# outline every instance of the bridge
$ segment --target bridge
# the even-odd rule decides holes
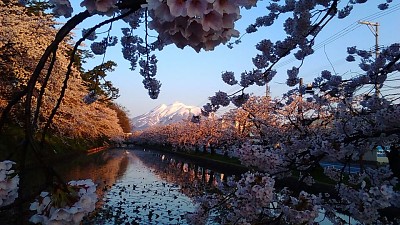
[[[123,141],[122,144],[126,145],[128,148],[131,144],[133,146],[137,144],[137,142],[131,141]]]

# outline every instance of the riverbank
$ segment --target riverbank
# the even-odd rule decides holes
[[[143,145],[136,145],[141,148],[146,149],[153,149],[162,152],[175,155],[182,157],[191,159],[203,164],[211,169],[219,169],[221,166],[230,168],[233,174],[240,174],[244,173],[248,171],[255,171],[255,168],[250,168],[245,166],[240,163],[239,159],[227,157],[222,155],[206,153],[202,152],[184,152],[176,151],[170,148],[166,147]],[[305,190],[311,193],[317,193],[322,190],[326,190],[327,192],[334,193],[335,187],[334,182],[330,181],[326,178],[320,180],[316,180],[312,187],[304,183],[300,182],[297,176],[292,176],[280,179],[276,179],[276,183],[277,187],[282,188],[286,186],[292,187],[299,192],[302,190]],[[324,173],[322,167],[321,170],[317,171],[320,174]],[[321,177],[323,175],[317,175],[317,177]]]
[[[91,140],[88,140],[84,138],[67,138],[55,135],[46,136],[45,143],[42,148],[37,146],[36,154],[31,147],[27,147],[27,151],[24,150],[25,135],[24,134],[23,128],[16,125],[9,125],[3,129],[0,136],[0,161],[9,160],[19,163],[22,159],[28,167],[40,165],[44,162],[49,165],[76,157],[83,154],[90,154],[107,149],[107,148],[111,147],[103,143],[107,143],[105,138],[99,138]]]
[[[321,167],[315,171],[316,174],[314,175],[315,181],[312,185],[308,185],[303,182],[300,182],[298,176],[284,177],[286,178],[275,179],[275,188],[280,189],[288,186],[294,195],[299,194],[302,190],[313,194],[324,193],[328,193],[330,196],[330,198],[335,198],[339,199],[337,191],[335,187],[336,183],[328,178],[324,175],[323,168]],[[147,149],[154,149],[158,151],[163,152],[198,161],[199,162],[204,163],[210,167],[210,169],[217,169],[221,167],[221,165],[225,167],[226,166],[237,172],[242,173],[249,171],[254,171],[254,168],[249,168],[243,165],[241,165],[238,159],[234,160],[225,156],[219,155],[213,155],[209,153],[197,152],[183,152],[175,151],[169,148],[157,146],[147,146],[141,145],[140,148]],[[393,219],[397,218],[400,213],[400,208],[389,207],[384,209],[380,210],[381,215],[386,217],[393,222]],[[340,213],[346,214],[344,211]]]
[[[198,152],[185,152],[175,151],[171,149],[163,147],[151,146],[139,146],[144,149],[148,148],[149,149],[154,149],[163,152],[176,155],[182,157],[191,159],[202,164],[211,169],[217,169],[222,166],[227,167],[233,170],[232,172],[235,173],[243,173],[249,171],[249,168],[243,165],[241,165],[239,160],[234,158],[230,158],[222,155],[216,155],[218,154],[213,155],[208,153]]]

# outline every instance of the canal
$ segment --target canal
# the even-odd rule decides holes
[[[112,161],[120,159],[119,168],[114,168],[115,162],[107,164],[108,169],[101,170],[115,171],[108,174],[101,172],[101,176],[94,179],[98,184],[103,179],[103,184],[108,183],[100,188],[106,192],[100,193],[103,197],[94,216],[85,220],[83,224],[87,225],[92,224],[106,225],[117,224],[144,224],[148,225],[155,224],[159,225],[188,224],[186,220],[186,215],[195,210],[195,205],[193,199],[205,193],[210,187],[218,185],[221,182],[225,182],[229,176],[238,175],[244,170],[224,165],[218,167],[210,165],[207,163],[154,150],[146,150],[142,148],[120,150],[122,149],[103,152],[103,155],[113,154],[113,158],[107,158]],[[319,224],[326,225],[333,224],[326,220],[322,212],[315,221]],[[356,224],[354,220],[344,215],[338,215],[343,219],[351,224]],[[81,170],[94,174],[98,174],[98,169],[90,170],[82,168]],[[112,174],[115,174],[114,180]],[[73,179],[79,179],[79,176]],[[108,177],[104,179],[103,176]],[[207,223],[211,225],[214,223]]]
[[[65,176],[68,180],[91,179],[97,184],[98,193],[100,197],[95,214],[85,219],[84,224],[155,224],[188,224],[185,217],[189,213],[194,211],[195,207],[192,199],[202,194],[204,190],[225,180],[229,175],[230,168],[222,167],[218,170],[212,170],[189,159],[154,150],[145,150],[141,148],[136,149],[117,149],[101,152],[89,157],[94,161],[89,161],[83,164],[77,164],[69,169],[64,169]]]
[[[97,194],[99,198],[95,212],[83,220],[82,225],[112,225],[116,224],[131,225],[139,224],[147,225],[158,224],[173,225],[177,224],[184,225],[189,224],[186,220],[186,215],[194,211],[195,207],[194,199],[222,182],[226,181],[229,176],[240,174],[244,170],[224,165],[211,165],[206,162],[179,156],[159,151],[139,148],[131,149],[114,149],[83,156],[64,162],[55,163],[55,169],[66,181],[73,180],[92,179],[97,185]],[[39,181],[38,172],[34,169],[30,170],[35,181]],[[321,224],[329,224],[322,215],[316,220]],[[3,223],[0,215],[0,224],[13,224],[11,223]],[[347,217],[342,215],[344,220]],[[39,182],[33,182],[29,185]]]

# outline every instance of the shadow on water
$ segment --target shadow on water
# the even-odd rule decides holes
[[[106,190],[116,182],[125,172],[128,165],[128,158],[122,151],[104,151],[90,156],[84,155],[66,161],[58,162],[53,162],[54,169],[61,177],[65,181],[87,179],[92,179],[97,185],[97,196],[103,196]],[[27,168],[27,182],[24,182],[29,186],[24,190],[28,190],[32,193],[24,193],[28,195],[39,192],[46,185],[46,174],[42,165],[36,165]],[[12,209],[8,210],[0,211],[0,224],[16,224],[16,212]],[[27,224],[31,214],[30,210],[23,212],[25,224]],[[30,202],[34,201],[32,198],[29,202],[24,204],[23,209],[29,209]],[[99,202],[98,207],[101,206]]]
[[[86,155],[63,161],[53,163],[54,168],[64,181],[88,179],[92,179],[97,185],[97,194],[99,198],[95,211],[84,220],[82,224],[106,225],[111,224],[170,224],[187,224],[185,217],[188,212],[193,212],[195,208],[192,198],[201,194],[206,189],[215,185],[220,181],[225,180],[227,176],[225,171],[210,170],[202,165],[196,164],[193,160],[155,151],[143,151],[143,149],[113,149],[90,155]],[[45,185],[46,177],[42,166],[36,165],[29,168],[27,176],[29,180],[25,183],[29,184],[29,189],[33,194]],[[0,224],[14,224],[15,214],[3,211],[0,215]],[[26,225],[32,213],[27,210],[24,214]],[[29,203],[25,203],[24,209],[29,209]]]

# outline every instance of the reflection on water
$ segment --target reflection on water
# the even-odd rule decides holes
[[[162,179],[172,183],[179,184],[182,192],[187,196],[194,197],[204,193],[205,189],[216,186],[227,179],[227,174],[219,171],[211,170],[192,161],[163,153],[159,153],[155,152],[151,153],[147,152],[139,152],[135,151],[134,153],[140,158],[143,163]]]
[[[187,159],[183,159],[178,157],[160,153],[156,151],[145,151],[141,150],[116,150],[114,151],[124,152],[127,159],[127,166],[125,171],[121,177],[119,177],[104,196],[101,204],[94,215],[86,220],[83,224],[102,224],[102,225],[115,224],[187,224],[185,217],[188,212],[193,212],[195,208],[192,198],[201,194],[208,188],[218,185],[218,183],[226,179],[226,175],[200,166]]]
[[[113,169],[93,172],[100,175],[102,174],[109,178],[105,179],[113,182],[103,197],[95,214],[86,220],[83,224],[87,225],[92,224],[107,225],[116,224],[141,224],[145,225],[160,224],[170,225],[177,224],[187,224],[185,217],[187,213],[195,211],[195,206],[192,199],[203,194],[221,183],[226,181],[228,177],[233,175],[228,172],[235,171],[231,168],[221,166],[219,171],[211,170],[192,160],[168,154],[155,151],[145,151],[137,149],[135,150],[113,150],[121,155],[114,155],[109,161],[119,162],[119,168],[111,166]],[[319,224],[326,225],[333,223],[328,222],[322,212],[316,220]],[[350,224],[355,224],[354,220],[343,215],[338,215],[344,219],[349,221]],[[118,174],[118,176],[113,178],[111,174]]]
[[[185,215],[195,209],[193,202],[189,196],[190,191],[201,189],[189,189],[186,181],[192,181],[201,182],[201,180],[212,183],[214,175],[211,171],[186,163],[181,163],[168,157],[152,152],[140,150],[126,150],[116,149],[100,152],[92,155],[79,157],[67,161],[54,163],[56,172],[66,181],[72,180],[91,179],[97,184],[97,193],[100,200],[96,206],[96,211],[84,220],[83,224],[91,225],[126,224],[187,224]],[[40,165],[30,168],[27,178],[31,179],[27,183],[32,192],[45,184],[46,180],[43,168]],[[15,215],[0,211],[0,224],[14,224]],[[27,212],[24,221],[28,221],[31,212]],[[187,195],[183,194],[181,190],[186,190]],[[197,173],[193,172],[192,168],[196,168]]]
[[[74,162],[73,164],[61,169],[62,173],[66,181],[73,180],[92,179],[97,185],[96,192],[98,196],[103,196],[105,191],[119,179],[125,172],[128,166],[129,161],[125,154],[121,151],[114,151],[105,151],[94,155],[86,156],[85,155],[86,159],[79,160]]]
[[[96,192],[98,196],[103,196],[105,190],[119,179],[125,172],[128,165],[128,159],[123,151],[106,151],[88,156],[81,156],[62,161],[53,162],[54,169],[64,181],[84,179],[92,179],[97,184],[97,188]],[[46,183],[46,174],[44,171],[43,165],[31,165],[26,172],[26,181],[22,184],[26,184],[24,193],[27,196],[34,193],[40,193],[39,190],[42,190]],[[17,224],[17,213],[15,209],[11,209],[9,210],[4,210],[0,211],[0,224]],[[23,218],[24,224],[27,224],[32,212],[28,211],[29,206],[29,202],[24,205],[23,214]],[[98,204],[98,208],[102,205]]]
[[[177,224],[188,224],[184,216],[189,212],[193,212],[195,208],[192,198],[200,195],[223,182],[230,176],[233,169],[221,166],[218,170],[211,170],[194,161],[155,151],[131,150],[115,149],[76,159],[61,167],[56,168],[63,176],[67,180],[92,179],[97,185],[97,193],[101,201],[98,202],[95,213],[84,220],[83,225],[140,224],[166,224],[170,225]],[[323,221],[323,215],[316,221]],[[0,225],[2,220],[0,215]],[[324,222],[320,224],[328,224]]]
[[[217,185],[219,181],[226,179],[225,175],[197,165],[190,160],[184,159],[154,151],[115,149],[97,153],[92,155],[79,157],[66,161],[54,163],[56,171],[65,181],[87,179],[92,179],[97,185],[97,193],[100,200],[96,206],[96,211],[84,220],[83,225],[140,224],[166,224],[170,225],[177,224],[187,224],[185,217],[188,212],[193,212],[195,208],[192,197],[200,195],[208,187]],[[30,180],[27,182],[32,190],[36,190],[46,182],[45,175],[40,166],[36,166],[28,171]],[[3,221],[5,216],[14,217],[6,214],[0,214],[0,224],[13,224],[13,217]],[[24,220],[28,222],[30,211]]]
[[[181,192],[180,185],[163,179],[151,168],[150,168],[141,160],[141,156],[147,158],[153,154],[149,152],[129,151],[127,153],[129,161],[127,169],[123,176],[113,185],[103,199],[104,205],[97,212],[96,216],[87,220],[85,224],[187,224],[185,218],[186,213],[194,210],[194,206],[192,200]],[[155,165],[163,161],[154,161]],[[157,156],[152,159],[157,160]]]

